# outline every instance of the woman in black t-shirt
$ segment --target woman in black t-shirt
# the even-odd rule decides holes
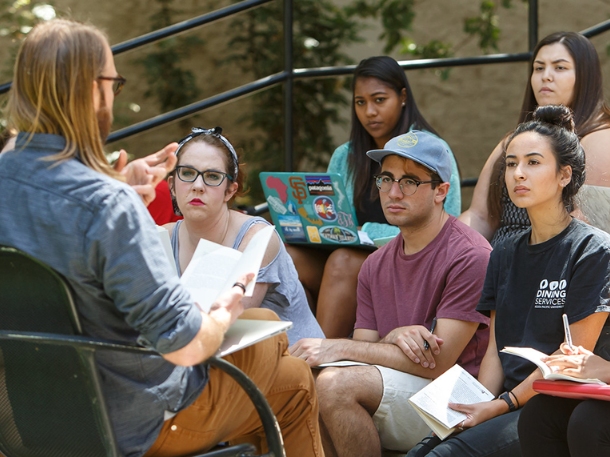
[[[519,357],[498,352],[506,346],[532,347],[546,353],[557,353],[564,336],[561,315],[567,313],[574,342],[589,350],[593,349],[607,316],[609,296],[610,235],[571,217],[574,197],[584,181],[584,152],[574,131],[574,123],[570,110],[563,106],[548,105],[536,109],[532,121],[520,124],[507,140],[504,152],[506,185],[510,199],[518,208],[526,208],[532,228],[519,237],[505,240],[497,245],[491,255],[482,296],[477,309],[490,316],[490,341],[480,369],[479,381],[498,397],[491,401],[467,405],[449,404],[454,409],[468,416],[459,426],[461,432],[439,444],[426,454],[425,447],[433,447],[433,440],[429,439],[411,451],[408,456],[521,456],[517,426],[520,410],[536,393],[531,385],[543,375],[534,365]]]

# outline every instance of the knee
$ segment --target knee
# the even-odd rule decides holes
[[[588,400],[582,402],[575,408],[570,417],[567,430],[568,440],[570,447],[580,442],[595,443],[600,443],[606,446],[610,446],[610,405],[606,402]]]
[[[348,370],[344,370],[340,368],[329,367],[322,370],[318,375],[316,379],[316,391],[317,391],[321,409],[333,409],[339,405],[345,405],[351,401],[351,392],[354,390],[349,388],[351,384],[350,376],[347,375]]]
[[[365,257],[362,259],[362,255],[356,252],[352,249],[340,248],[331,253],[325,265],[324,272],[324,276],[333,280],[356,279]]]
[[[245,310],[240,316],[239,319],[260,320],[264,320],[279,321],[280,319],[274,311],[264,308],[250,308]]]

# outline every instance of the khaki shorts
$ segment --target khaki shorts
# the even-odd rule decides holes
[[[383,396],[380,404],[372,419],[379,433],[381,444],[384,449],[400,451],[407,451],[413,447],[423,438],[430,433],[430,429],[412,407],[408,400],[413,395],[432,381],[430,380],[385,367],[375,365],[383,378]]]

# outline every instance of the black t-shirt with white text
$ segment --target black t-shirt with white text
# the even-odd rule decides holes
[[[498,352],[506,346],[531,347],[550,355],[557,350],[564,339],[562,314],[567,313],[570,325],[596,312],[610,312],[610,235],[575,219],[560,234],[540,244],[529,245],[530,229],[525,234],[503,240],[492,251],[482,295],[477,309],[485,314],[495,309],[495,335]],[[535,370],[535,365],[520,357],[500,352],[500,358],[505,376],[504,389],[511,390]]]

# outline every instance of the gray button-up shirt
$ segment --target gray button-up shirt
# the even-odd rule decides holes
[[[57,135],[37,134],[28,142],[27,135],[19,134],[15,150],[0,154],[0,244],[13,246],[41,260],[64,276],[72,289],[76,306],[86,335],[129,343],[139,342],[149,345],[164,354],[184,347],[197,334],[201,324],[201,314],[171,269],[152,220],[138,195],[128,185],[90,169],[77,159],[57,163],[44,158],[62,151],[66,139]],[[207,382],[206,366],[177,367],[158,356],[145,356],[103,351],[97,357],[110,415],[122,453],[128,456],[140,456],[153,444],[163,423],[164,411],[178,411],[195,399]]]

